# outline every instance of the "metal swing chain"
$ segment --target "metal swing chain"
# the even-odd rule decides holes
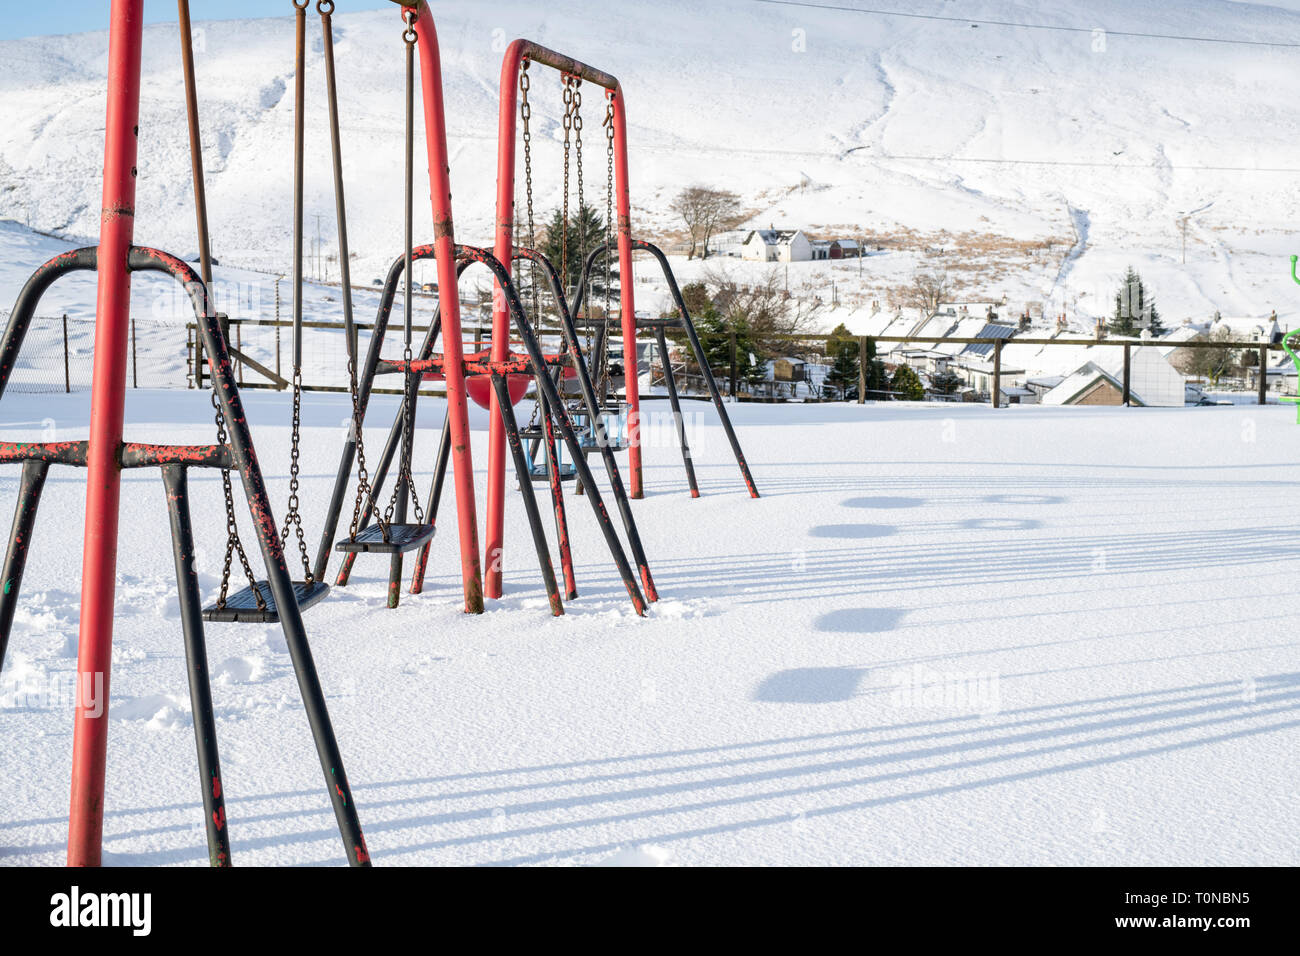
[[[362,436],[363,420],[360,406],[356,364],[351,357],[349,363],[350,384],[353,424],[356,439],[358,484],[354,510],[349,530],[350,541],[355,541],[358,534],[363,506],[367,500],[377,523],[386,537],[386,525],[374,500],[365,460]]]
[[[608,320],[611,306],[611,270],[609,245],[612,237],[612,229],[615,145],[614,140],[614,93],[610,92],[607,96],[607,106],[603,125],[607,144],[606,199],[604,230],[604,242],[606,249],[604,260],[604,304],[605,318]]]
[[[423,514],[411,473],[412,441],[407,439],[407,429],[413,430],[414,423],[411,417],[413,402],[412,394],[415,377],[409,368],[413,358],[411,343],[412,289],[413,178],[413,123],[414,51],[417,35],[414,29],[415,13],[408,10],[405,15],[406,28],[403,33],[403,40],[406,45],[406,131],[405,264],[405,290],[404,301],[405,317],[403,361],[406,367],[402,400],[403,436],[399,470],[384,517],[385,530],[390,525],[404,482],[414,507],[416,524],[423,524]]]
[[[528,249],[535,249],[536,245],[531,143],[532,139],[530,126],[531,114],[531,105],[529,101],[530,77],[528,73],[530,62],[526,57],[522,62],[519,83],[521,98],[521,115],[525,173],[527,216],[527,227]],[[529,268],[532,320],[535,328],[539,322],[540,312],[540,300],[538,290],[536,262],[529,259]]]
[[[227,527],[227,539],[220,591],[216,607],[222,608],[226,607],[233,557],[237,554],[255,598],[259,610],[266,610],[267,604],[256,584],[253,571],[239,536],[235,513],[232,488],[229,469],[222,468],[221,473],[225,503]],[[214,389],[209,396],[214,409],[218,445],[224,446],[229,442],[224,416]]]
[[[609,380],[608,346],[611,314],[611,294],[612,278],[611,265],[612,251],[610,247],[612,236],[615,143],[614,137],[614,91],[607,92],[606,110],[603,124],[606,141],[606,197],[604,231],[604,241],[605,247],[604,264],[603,317],[606,331],[598,375],[599,394],[603,397],[608,392]]]
[[[573,86],[573,116],[572,123],[574,134],[574,142],[578,205],[576,214],[577,222],[576,238],[577,244],[577,265],[580,273],[585,262],[585,232],[583,219],[585,195],[584,190],[582,144],[581,88],[582,82],[581,77],[576,77]],[[566,277],[566,295],[568,294]]]
[[[412,461],[412,455],[408,453],[403,456],[400,478],[394,492],[405,481],[413,507],[416,524],[423,524],[423,512],[414,481],[411,467]],[[408,373],[405,377],[403,404],[404,414],[409,414],[406,410],[411,408],[414,403],[414,393],[418,388],[418,379],[415,375]],[[409,364],[412,360],[412,350],[409,344],[404,348],[404,361]],[[414,422],[409,426],[414,430]]]
[[[311,567],[299,507],[301,407],[301,398],[302,392],[300,362],[295,362],[292,384],[293,394],[292,408],[290,486],[288,509],[284,522],[281,539],[287,542],[290,528],[295,530],[302,563],[304,570],[304,579],[307,584],[314,584],[315,580]]]
[[[363,431],[364,417],[360,408],[358,370],[356,358],[357,343],[355,337],[347,342],[348,356],[347,369],[352,410],[352,425],[358,473],[357,494],[349,530],[349,538],[354,542],[359,531],[362,509],[368,500],[373,514],[378,515],[378,508],[371,493],[365,456]],[[317,10],[322,19],[322,31],[327,34],[332,31],[331,16],[334,10],[333,0],[317,0]],[[327,86],[327,92],[331,99],[330,108],[331,122],[336,124],[337,110],[336,89],[332,86]],[[331,42],[325,46],[325,54],[330,60],[329,68],[332,73],[333,46]],[[298,408],[295,400],[295,428],[298,418]],[[300,382],[300,371],[295,373],[295,383]],[[294,451],[294,465],[297,465],[297,447]],[[337,211],[341,217],[344,212],[341,205]],[[312,581],[312,574],[308,570],[308,581]],[[299,531],[301,543],[301,525],[299,521]]]
[[[565,110],[563,121],[563,196],[561,230],[561,274],[562,287],[567,293],[569,280],[568,264],[571,136],[573,121],[573,77],[565,72],[563,76],[563,99]]]

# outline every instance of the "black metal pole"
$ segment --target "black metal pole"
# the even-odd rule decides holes
[[[536,399],[541,406],[541,415],[543,440],[540,444],[544,445],[548,482],[550,489],[561,561],[562,574],[565,582],[565,600],[573,600],[578,597],[568,530],[566,510],[563,493],[563,479],[561,472],[552,411],[538,387]],[[562,375],[563,371],[559,370],[556,375]],[[528,457],[531,467],[531,456]]]
[[[31,544],[35,519],[49,466],[47,461],[25,461],[21,474],[16,508],[2,572],[0,587],[0,669],[2,669],[19,596],[26,560]]]
[[[444,424],[441,434],[435,468],[428,499],[428,507],[427,522],[435,527],[450,453],[450,416],[444,416]],[[413,566],[412,579],[409,592],[413,594],[422,593],[428,559],[432,542],[428,541],[421,547]]]
[[[667,342],[663,326],[656,326],[654,330],[664,369],[664,375],[680,448],[692,498],[700,497],[693,465],[691,452],[688,444],[684,422],[684,417],[680,407],[679,399],[669,357]]]
[[[168,464],[161,469],[167,497],[190,694],[210,865],[216,867],[231,866],[231,857],[212,698],[200,594],[194,562],[194,543],[188,499],[187,467],[180,464]]]
[[[701,368],[704,379],[746,485],[751,497],[758,498],[759,494],[713,375],[690,315],[668,262],[661,250],[641,239],[633,242],[633,248],[650,252],[660,264],[673,299],[681,317],[682,325],[692,349]]]
[[[130,323],[132,363],[132,388],[138,388],[138,359],[137,346],[136,321],[132,317]]]
[[[509,449],[513,459],[521,489],[525,511],[533,538],[539,566],[553,616],[563,615],[564,611],[535,494],[512,405],[506,380],[502,375],[494,372],[491,376],[491,382],[496,394]]]
[[[67,316],[65,312],[62,316],[63,351],[65,378],[65,393],[70,393],[70,363],[69,344]]]

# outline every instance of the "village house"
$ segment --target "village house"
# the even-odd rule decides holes
[[[861,258],[864,253],[863,246],[858,240],[838,238],[832,239],[812,239],[801,230],[780,230],[772,227],[765,230],[751,230],[738,246],[740,258],[752,261],[783,262],[840,260],[848,258]]]
[[[1123,405],[1123,353],[1107,355],[1085,362],[1053,388],[1040,396],[1040,405]],[[1181,407],[1185,402],[1185,379],[1156,347],[1133,347],[1130,354],[1130,404],[1137,406]]]
[[[742,245],[741,253],[743,259],[754,261],[781,262],[807,261],[813,259],[811,242],[801,230],[778,230],[771,228],[765,230],[752,230]]]

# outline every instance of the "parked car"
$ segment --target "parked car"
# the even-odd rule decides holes
[[[1189,382],[1185,384],[1185,404],[1199,406],[1232,405],[1231,401],[1217,399],[1208,394],[1200,383]]]

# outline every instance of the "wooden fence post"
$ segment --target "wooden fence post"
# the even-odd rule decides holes
[[[1258,404],[1263,405],[1267,404],[1267,361],[1268,345],[1260,346],[1259,352],[1258,385]]]
[[[1123,388],[1122,401],[1123,406],[1129,407],[1131,402],[1131,343],[1126,342],[1123,347],[1123,379],[1122,384]]]
[[[993,374],[992,407],[997,410],[1000,406],[1001,351],[1002,352],[1003,339],[999,338],[994,342],[994,361]]]
[[[858,404],[863,404],[865,401],[866,383],[867,379],[866,374],[866,368],[868,360],[868,355],[867,338],[863,336],[859,338],[859,365],[858,388]]]
[[[730,354],[730,394],[733,398],[737,397],[738,375],[738,336],[736,332],[732,331],[729,336]]]

